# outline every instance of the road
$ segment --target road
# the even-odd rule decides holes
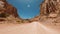
[[[9,24],[8,25],[4,24],[2,24],[4,25],[0,24],[0,34],[60,34],[60,31],[54,30],[56,29],[49,28],[46,26],[38,22],[31,22],[33,23],[23,24],[11,24],[13,25]]]

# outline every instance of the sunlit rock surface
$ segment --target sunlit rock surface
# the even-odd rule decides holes
[[[17,9],[8,3],[7,2],[6,0],[0,0],[0,11],[1,13],[5,13],[10,14],[16,17],[18,17],[17,10]]]
[[[19,23],[23,21],[21,20],[23,19],[19,18],[17,11],[17,9],[6,1],[7,0],[0,0],[0,24],[4,23],[2,24],[7,23]]]
[[[40,15],[39,15],[34,18],[30,20],[34,21],[38,21],[42,22],[46,23],[44,22],[49,23],[60,23],[60,0],[45,0],[41,3],[40,8]]]
[[[17,9],[6,1],[7,0],[0,0],[0,24],[5,23],[29,23],[33,22],[27,19],[23,19],[18,16]]]
[[[41,3],[41,5],[40,5],[40,15],[36,16],[35,18],[31,18],[31,19],[21,19],[21,18],[18,18],[18,21],[16,22],[27,23],[28,22],[30,23],[36,21],[47,23],[49,22],[49,23],[60,23],[60,0],[45,0]],[[0,0],[0,7],[1,7],[1,10],[0,10],[0,17],[3,17],[3,19],[0,20],[0,21],[5,21],[7,19],[5,18],[5,20],[3,20],[5,16],[6,17],[7,16],[8,20],[9,18],[12,18],[12,19],[10,19],[9,21],[15,20],[13,18],[14,17],[15,18],[18,17],[17,10],[16,8],[11,5],[9,3],[8,4],[6,0]],[[11,16],[11,15],[13,15]],[[10,17],[8,18],[8,17]],[[15,19],[16,20],[16,19]],[[19,20],[20,19],[20,20]],[[56,24],[55,24],[56,25]]]

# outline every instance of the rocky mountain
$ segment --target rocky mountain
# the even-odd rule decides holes
[[[36,21],[47,23],[60,23],[60,0],[45,0],[41,3],[40,8],[40,15],[37,16],[33,18],[29,19],[25,19],[19,18],[18,14],[17,13],[17,9],[10,4],[6,2],[8,1],[5,0],[0,0],[0,22],[3,21],[5,22],[6,20],[8,24],[8,22],[14,23],[12,22],[17,23],[17,22],[20,23],[30,23]]]
[[[6,1],[7,0],[0,0],[0,23],[28,23],[32,22],[28,19],[23,19],[18,16],[17,9]]]
[[[38,21],[46,23],[60,23],[60,0],[45,0],[41,3],[40,8],[40,15],[35,17],[36,18],[31,19],[31,21]]]
[[[1,13],[5,13],[15,16],[13,17],[18,17],[17,10],[17,9],[8,3],[7,2],[6,0],[0,0],[0,15]]]
[[[0,0],[0,23],[20,23],[22,20],[23,19],[19,18],[17,11],[17,9],[6,1],[7,0]]]

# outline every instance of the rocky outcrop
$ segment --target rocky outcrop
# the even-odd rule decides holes
[[[31,19],[25,19],[17,18],[18,16],[16,8],[6,2],[6,0],[0,0],[0,19],[1,19],[0,21],[4,21],[7,20],[6,21],[10,22],[13,23],[11,22],[18,23],[16,22],[21,23],[30,23],[36,21],[42,22],[45,23],[60,23],[60,0],[45,0],[41,3],[40,8],[40,15],[37,16]],[[3,19],[2,19],[1,18],[2,17],[3,17]],[[6,17],[7,15],[8,17]],[[4,20],[2,20],[4,19],[6,19]],[[2,16],[2,15],[3,15],[4,16]],[[10,15],[11,16],[9,16],[9,15]]]
[[[56,17],[60,12],[60,4],[59,0],[45,0],[41,5],[41,13],[39,14],[44,15],[50,17]]]
[[[13,17],[18,17],[17,10],[16,8],[9,4],[8,4],[6,0],[0,0],[0,15],[1,13],[5,13],[15,16]]]
[[[0,0],[0,24],[3,23],[29,23],[31,22],[27,19],[23,19],[19,18],[17,11],[17,9],[6,1],[7,0]]]
[[[45,0],[41,3],[40,8],[40,15],[35,17],[36,18],[31,19],[31,21],[38,21],[46,23],[50,23],[48,22],[53,23],[60,23],[60,0]]]
[[[7,2],[6,0],[0,0],[0,24],[3,23],[21,23],[22,21],[21,17],[20,19],[17,12],[17,9],[15,7],[8,3]]]

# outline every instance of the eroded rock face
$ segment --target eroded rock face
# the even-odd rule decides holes
[[[4,2],[0,1],[0,11],[4,6]]]
[[[35,17],[35,18],[32,19],[32,21],[37,21],[44,22],[49,23],[47,22],[54,23],[60,23],[60,17],[59,19],[60,15],[60,0],[44,0],[41,4],[40,6],[41,10],[40,8],[41,12],[40,10],[40,15]]]
[[[60,0],[45,0],[41,5],[41,11],[40,15],[42,16],[39,17],[47,16],[43,19],[42,17],[43,21],[46,17],[47,20],[51,19],[53,19],[49,22],[53,21],[51,22],[54,22],[59,18],[60,20],[59,16],[60,18]],[[58,20],[58,22],[59,22],[59,21]]]
[[[13,17],[18,17],[17,10],[16,8],[9,4],[8,4],[6,0],[0,0],[0,15],[1,13],[5,13],[15,16]]]
[[[8,3],[7,2],[6,0],[0,0],[0,24],[3,23],[21,23],[22,19],[20,19],[17,13],[17,9]]]
[[[32,18],[32,19],[19,19],[19,18],[15,18],[15,17],[18,17],[17,11],[16,8],[6,2],[6,0],[0,0],[1,3],[0,3],[0,6],[1,8],[0,8],[0,14],[5,13],[9,15],[12,15],[7,17],[7,18],[3,18],[3,19],[6,19],[8,22],[11,22],[11,23],[14,22],[14,23],[18,22],[18,23],[27,23],[27,22],[30,23],[34,21],[40,21],[40,22],[44,22],[44,23],[60,23],[60,0],[44,0],[41,4],[40,6],[40,15],[36,16],[35,18]],[[3,20],[0,20],[0,21],[3,21]],[[12,18],[11,20],[10,18]],[[0,16],[1,16],[1,15]],[[4,21],[5,21],[5,20]]]

